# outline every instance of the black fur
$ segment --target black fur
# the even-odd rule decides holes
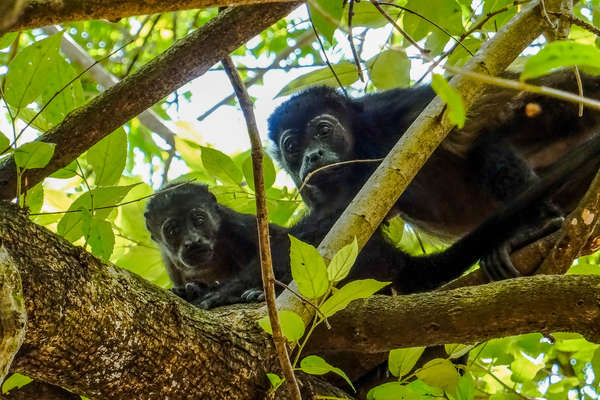
[[[517,92],[493,87],[488,89],[480,101],[471,108],[465,128],[453,131],[434,153],[400,198],[392,211],[424,231],[442,238],[455,239],[471,231],[491,214],[538,180],[554,162],[570,148],[588,139],[600,126],[600,113],[586,108],[582,118],[578,117],[578,106],[537,94]],[[333,89],[324,87],[311,88],[293,97],[278,107],[269,119],[269,136],[274,144],[274,156],[299,187],[310,172],[322,166],[337,162],[359,159],[374,159],[384,157],[435,94],[428,85],[414,88],[391,90],[355,99],[347,98]],[[322,171],[312,177],[301,194],[308,206],[316,212],[327,215],[347,198],[355,195],[377,165],[371,162],[338,166]],[[563,211],[568,211],[576,204],[593,175],[576,174],[569,179],[569,185],[553,198]],[[576,78],[571,71],[561,71],[540,79],[536,83],[577,92]],[[600,97],[600,78],[583,75],[584,96]],[[322,136],[316,128],[325,114],[334,128]],[[557,209],[548,202],[541,213],[543,217],[557,215]],[[524,109],[534,102],[542,111],[535,115],[528,114]],[[285,139],[296,146],[296,153],[291,155],[284,145]]]
[[[161,249],[177,294],[204,308],[237,302],[259,300],[261,296],[261,277],[258,265],[258,250],[255,216],[241,214],[219,204],[203,184],[170,185],[150,201],[145,214],[148,228]],[[527,225],[542,201],[555,191],[575,172],[587,172],[597,169],[600,152],[600,135],[561,159],[536,183],[473,231],[442,252],[425,256],[412,256],[394,247],[378,234],[371,238],[361,252],[347,280],[370,278],[392,282],[393,287],[403,293],[410,293],[434,288],[457,277],[479,259],[488,255],[519,231],[522,225]],[[315,245],[319,243],[348,203],[348,199],[326,218],[312,212],[290,230],[271,224],[271,243],[275,277],[286,284],[291,280],[288,232],[300,239]],[[179,223],[179,237],[175,240],[167,238],[171,222]],[[198,260],[186,255],[186,237],[192,250],[196,244],[207,247],[192,253]],[[207,215],[202,224],[195,221],[193,216],[199,209]]]

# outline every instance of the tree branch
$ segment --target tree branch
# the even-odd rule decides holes
[[[236,306],[219,311],[203,311],[131,273],[102,261],[44,228],[32,223],[14,204],[0,202],[0,242],[14,261],[21,275],[28,322],[24,343],[11,366],[13,370],[91,398],[131,399],[200,398],[246,399],[263,397],[268,386],[265,372],[280,372],[271,340],[257,325],[256,320],[264,314],[247,306]],[[343,391],[320,384],[321,394],[342,396]],[[300,378],[304,390],[312,389],[317,381],[305,376]]]
[[[114,21],[130,16],[160,13],[198,8],[237,6],[265,3],[273,3],[286,2],[290,0],[155,0],[109,0],[95,1],[73,0],[26,0],[24,10],[18,19],[11,24],[10,29],[14,31],[70,22],[97,19],[103,19]]]
[[[483,285],[452,290],[391,297],[385,296],[376,296],[364,301],[356,301],[330,319],[333,330],[317,328],[310,343],[310,352],[344,350],[351,350],[372,353],[388,351],[394,348],[452,343],[476,343],[499,337],[534,332],[570,331],[582,333],[589,341],[600,342],[600,276],[592,275],[550,275],[514,279]]]
[[[26,171],[23,181],[28,189],[53,172],[67,165],[101,139],[187,82],[201,75],[214,64],[251,38],[287,14],[296,7],[298,3],[279,3],[271,5],[261,5],[238,7],[227,10],[187,37],[178,41],[169,49],[146,64],[136,72],[96,97],[85,106],[72,112],[58,125],[43,135],[38,140],[57,144],[53,158],[46,167]],[[16,192],[16,178],[14,161],[12,157],[4,160],[0,166],[0,199],[12,199]]]

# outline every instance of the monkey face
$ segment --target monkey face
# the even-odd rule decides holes
[[[201,207],[195,207],[184,213],[179,212],[177,216],[172,216],[164,220],[161,227],[161,242],[165,244],[169,251],[169,255],[173,263],[185,269],[198,269],[210,267],[214,254],[215,243],[218,235],[218,222],[214,214]]]
[[[349,160],[354,152],[354,140],[348,129],[340,119],[331,113],[322,113],[310,119],[298,129],[286,129],[280,136],[279,147],[282,155],[281,160],[283,166],[290,174],[298,186],[308,177],[310,173],[328,165]],[[330,182],[335,176],[337,167],[319,170],[315,175],[310,177],[310,184],[317,185]]]

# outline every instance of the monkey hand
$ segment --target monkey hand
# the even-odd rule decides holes
[[[494,281],[513,278],[523,274],[514,267],[510,256],[512,252],[526,246],[551,233],[560,228],[564,219],[563,217],[554,217],[546,220],[542,223],[537,225],[524,228],[507,241],[480,260],[480,266],[489,281]]]
[[[172,293],[185,300],[191,302],[200,297],[204,296],[208,290],[207,286],[199,283],[193,282],[188,282],[183,286],[175,286],[169,289]]]
[[[220,306],[238,303],[242,303],[255,302],[264,300],[264,296],[261,288],[256,288],[246,289],[247,285],[242,281],[237,280],[228,282],[196,299],[192,300],[192,304],[204,309],[209,309]]]

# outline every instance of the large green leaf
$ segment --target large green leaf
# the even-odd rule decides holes
[[[1,152],[8,148],[10,144],[10,141],[7,136],[0,131],[0,152]]]
[[[328,279],[332,282],[339,282],[347,276],[353,266],[358,254],[358,248],[356,236],[353,241],[347,245],[343,247],[335,254],[330,263],[327,270],[328,274]]]
[[[290,235],[290,259],[292,276],[298,285],[299,290],[302,295],[310,299],[323,296],[326,292],[329,286],[329,282],[327,276],[327,270],[323,259],[315,247],[301,241]]]
[[[77,75],[72,66],[63,57],[58,57],[47,70],[47,74],[44,78],[47,83],[43,89],[40,103],[44,105],[45,109],[42,113],[45,119],[54,125],[62,121],[68,113],[77,107],[83,104],[84,99],[82,86],[80,80],[71,81]]]
[[[5,394],[12,390],[12,389],[19,388],[26,385],[32,381],[32,379],[26,376],[16,373],[14,373],[3,382],[2,387],[2,394]]]
[[[283,310],[278,311],[279,320],[283,335],[291,342],[296,342],[304,335],[305,329],[304,323],[301,317],[293,311]],[[269,317],[265,316],[258,320],[258,323],[264,331],[272,335],[272,329]]]
[[[243,175],[242,171],[238,168],[229,156],[218,150],[207,147],[201,146],[201,157],[204,167],[210,175],[225,184],[230,184],[239,185],[242,181]]]
[[[351,301],[363,298],[367,298],[391,283],[389,282],[382,282],[372,279],[364,279],[350,282],[332,294],[324,303],[320,308],[323,314],[328,317],[345,308]]]
[[[458,384],[460,377],[459,373],[451,362],[446,359],[437,358],[428,362],[420,369],[416,373],[417,377],[429,385],[440,388],[447,391],[454,392]]]
[[[90,216],[86,219],[87,211],[82,211],[83,223],[82,229],[84,234],[84,237],[91,248],[91,252],[95,255],[107,261],[109,260],[114,248],[115,241],[115,237],[112,229],[112,225],[106,220]]]
[[[419,400],[429,398],[427,397],[422,397],[406,385],[399,382],[389,382],[372,388],[367,394],[367,400]]]
[[[418,0],[409,0],[405,7],[421,15],[417,15],[410,13],[404,13],[403,20],[403,26],[407,33],[414,39],[418,41],[425,37],[429,33],[439,29],[430,22],[434,22],[453,35],[459,35],[463,33],[464,29],[462,23],[462,10],[459,4],[452,0],[430,0],[426,1]]]
[[[309,2],[311,18],[317,32],[324,36],[329,43],[333,43],[333,35],[336,28],[336,24],[332,20],[340,22],[343,11],[341,1],[323,0],[313,0]]]
[[[14,156],[15,162],[20,168],[25,169],[42,168],[46,166],[54,154],[55,145],[56,144],[36,141],[27,143],[17,148],[14,152]]]
[[[329,67],[324,67],[301,76],[293,80],[284,87],[276,96],[276,97],[288,95],[300,90],[303,89],[314,86],[323,85],[333,87],[338,87],[338,83]],[[347,86],[359,80],[355,64],[350,62],[342,62],[332,67],[343,86]]]
[[[273,185],[275,181],[276,175],[275,167],[271,158],[265,153],[263,153],[263,170],[264,182],[265,190],[269,188]],[[246,181],[248,185],[253,191],[255,190],[253,168],[252,163],[252,159],[251,155],[248,155],[243,162],[242,166],[242,170]]]
[[[600,68],[600,51],[595,45],[589,45],[568,41],[555,41],[548,44],[535,55],[529,58],[526,62],[520,78],[524,80],[542,76],[557,68],[572,66],[580,66],[596,68]]]
[[[105,219],[113,209],[111,206],[117,205],[136,184],[125,186],[110,186],[97,188],[82,194],[72,203],[68,210],[70,212],[65,214],[58,223],[57,232],[68,240],[72,242],[77,240],[84,235],[83,226],[83,213],[77,210],[86,209],[92,209],[92,204],[95,211],[94,216],[99,219]]]
[[[105,186],[112,185],[118,182],[125,166],[127,155],[127,136],[123,128],[119,128],[101,140],[88,150],[86,158],[88,162],[92,167],[95,174],[95,184],[98,186]]]
[[[388,358],[388,367],[393,376],[401,378],[408,374],[414,367],[425,349],[425,347],[411,347],[409,348],[395,349],[390,351]]]
[[[306,357],[302,359],[300,365],[300,369],[304,372],[313,375],[322,375],[331,372],[335,373],[341,377],[351,386],[354,391],[355,389],[347,375],[340,369],[329,364],[324,359],[320,357],[315,355],[311,355]]]
[[[377,88],[386,90],[398,87],[408,87],[410,83],[410,71],[411,63],[405,52],[400,50],[387,50],[371,59],[367,64],[370,71],[370,76],[373,83]]]
[[[47,38],[33,43],[19,52],[9,65],[9,70],[6,76],[4,93],[7,103],[15,108],[20,109],[31,103],[42,94],[42,92],[48,83],[48,75],[50,70],[60,57],[59,49],[62,38],[62,34],[58,33]]]
[[[11,45],[17,36],[18,32],[10,32],[0,36],[0,49],[3,49]]]

